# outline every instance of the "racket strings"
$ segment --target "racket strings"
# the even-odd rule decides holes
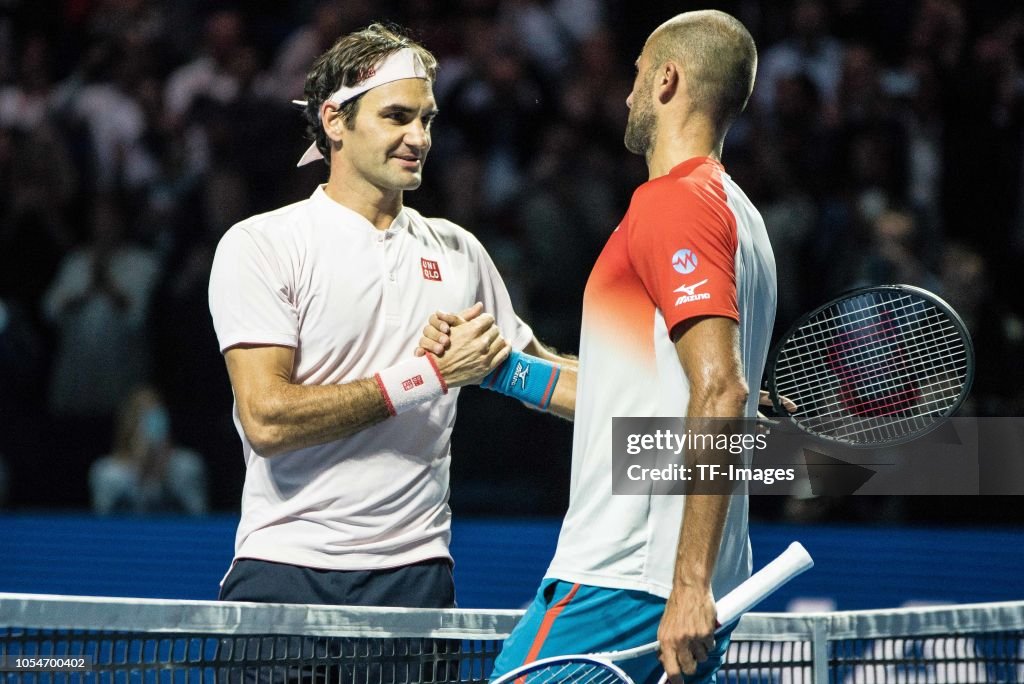
[[[919,374],[896,376],[889,370],[881,367],[875,372],[867,372],[829,384],[814,395],[805,395],[799,391],[791,391],[788,395],[804,407],[803,414],[825,415],[830,414],[854,415],[874,417],[896,413],[907,410],[918,410],[924,406],[946,398],[956,399],[963,384],[966,373],[965,357],[959,356],[949,356],[941,359],[940,363],[943,367],[932,371],[923,383]],[[779,392],[786,393],[787,389],[783,386]],[[923,361],[932,357],[922,357]]]
[[[607,684],[624,683],[623,679],[616,671],[602,664],[591,662],[563,662],[552,664],[529,672],[517,678],[508,684]]]
[[[901,417],[896,411],[877,415],[865,416],[861,420],[882,419],[890,419],[894,417],[921,418],[941,416],[942,408],[948,406],[950,402],[949,392],[942,392],[930,393],[936,396],[927,400],[916,399],[913,407],[915,412]],[[830,411],[818,411],[804,416],[806,422],[826,423],[830,421],[836,424],[849,423],[851,419],[848,411],[842,408],[843,404],[828,404]],[[940,381],[927,386],[937,386],[941,387],[945,384]],[[843,409],[838,411],[836,407]],[[893,402],[894,406],[898,402]]]
[[[821,335],[826,334],[830,336],[847,329],[847,343],[850,337],[850,326],[859,325],[866,331],[886,327],[885,332],[896,333],[910,325],[920,329],[924,324],[932,322],[949,322],[947,318],[939,311],[919,308],[895,308],[889,307],[866,316],[862,315],[856,317],[849,313],[824,319],[820,318],[812,318],[791,336],[787,346],[799,349],[802,345],[815,343],[821,340]],[[876,333],[866,333],[863,337],[868,340],[879,337]]]
[[[783,351],[784,356],[780,356],[780,362],[787,361],[809,361],[820,364],[820,349],[834,343],[827,337],[834,334],[835,328],[819,328],[813,337],[793,338]],[[937,314],[914,320],[919,345],[926,345],[951,333],[955,339],[959,339],[956,329],[941,315]],[[842,349],[848,356],[853,356],[859,351],[879,349],[872,338],[864,335],[862,344],[858,345],[847,344]],[[890,337],[893,343],[899,343],[900,337]]]
[[[929,413],[919,412],[905,416],[889,415],[851,420],[848,415],[844,415],[833,417],[820,417],[816,416],[812,419],[802,421],[806,426],[814,428],[816,432],[824,432],[839,437],[869,434],[880,429],[891,428],[897,431],[886,435],[890,438],[906,432],[900,429],[910,427],[917,428],[928,426],[945,415],[939,410],[948,407],[949,402],[946,397],[926,403],[937,408]]]
[[[810,334],[794,334],[784,350],[786,357],[799,356],[801,348],[810,348],[820,354],[821,346],[835,344],[835,334],[842,331],[849,338],[849,326],[860,323],[863,329],[877,327],[879,323],[875,321],[852,318],[847,314],[829,319],[812,320],[800,328]],[[945,320],[937,311],[922,319],[921,311],[907,312],[914,315],[898,316],[889,316],[885,323],[899,322],[901,318],[914,322],[916,337],[926,337],[928,332],[934,331],[935,327],[934,323]],[[862,337],[866,340],[865,345],[852,345],[846,340],[841,348],[855,352],[859,346],[871,346],[870,342],[878,335],[867,334]],[[835,325],[834,321],[841,321],[842,327]],[[889,332],[898,332],[896,329]],[[955,330],[951,326],[946,327]]]
[[[963,332],[941,311],[929,302],[908,295],[876,292],[833,305],[818,313],[790,336],[778,355],[774,377],[775,392],[794,400],[799,408],[792,418],[815,432],[858,442],[888,440],[928,426],[957,403],[969,375],[969,353]]]
[[[811,321],[800,330],[807,330],[813,334],[793,337],[783,351],[780,361],[804,361],[809,360],[815,363],[821,363],[820,353],[823,347],[834,345],[835,326],[824,327],[820,323]],[[951,332],[955,338],[960,339],[957,330],[940,314],[936,312],[930,315],[913,317],[905,316],[906,324],[901,324],[894,332],[898,335],[891,335],[886,339],[893,344],[897,344],[906,337],[905,332],[912,322],[914,335],[919,345],[927,345]],[[877,336],[864,335],[860,345],[846,343],[839,349],[851,357],[855,356],[860,351],[878,350]]]
[[[916,365],[933,364],[932,374],[936,379],[956,383],[949,388],[957,393],[966,376],[967,368],[967,350],[952,350],[923,354],[914,359]],[[805,395],[811,398],[824,395],[828,390],[837,390],[846,382],[854,380],[854,376],[839,376],[824,369],[808,372],[805,368],[797,370],[804,373],[798,381],[789,380],[777,383],[778,392],[796,400],[806,394],[800,385],[807,382],[818,382],[820,386]],[[858,386],[869,391],[878,391],[886,389],[885,385],[893,383],[892,369],[885,365],[887,360],[883,359],[867,365],[856,379]],[[919,384],[918,388],[922,390],[924,386]],[[902,375],[897,379],[905,379]]]
[[[778,391],[793,399],[800,405],[802,400],[805,409],[797,415],[824,418],[832,416],[849,418],[851,414],[871,418],[897,414],[901,411],[911,409],[920,415],[927,406],[935,404],[947,404],[958,396],[964,384],[963,375],[950,375],[946,377],[937,374],[931,381],[903,387],[890,387],[883,383],[878,383],[871,389],[877,396],[869,400],[865,399],[855,403],[843,397],[842,392],[837,389],[836,393],[827,398],[820,393],[812,396],[803,396],[796,392],[786,393],[782,388]],[[866,415],[869,408],[874,415]],[[818,398],[814,405],[808,404]]]
[[[877,441],[881,439],[889,440],[901,437],[906,434],[929,426],[942,416],[932,415],[917,415],[901,418],[897,422],[889,417],[862,421],[858,423],[847,421],[838,422],[831,432],[835,437],[861,442]],[[872,440],[864,439],[853,439],[862,436],[872,437]],[[827,425],[818,430],[828,429]]]
[[[941,364],[945,369],[955,374],[966,370],[966,350],[962,344],[950,344],[960,341],[955,328],[943,327],[943,336],[933,336],[932,341],[918,340],[911,344],[899,346],[895,344],[882,348],[865,344],[863,349],[850,349],[843,360],[849,364],[858,363],[856,371],[849,369],[838,372],[822,359],[821,344],[816,351],[809,344],[797,353],[780,356],[777,373],[779,390],[800,391],[800,386],[810,382],[818,383],[817,387],[824,388],[826,384],[837,387],[847,378],[852,378],[855,373],[861,376],[893,376],[893,361],[902,360],[911,370],[923,365],[936,372],[936,364]],[[942,348],[935,348],[938,342],[944,343]]]
[[[873,314],[869,312],[875,309],[874,314],[882,310],[892,311],[894,309],[906,312],[910,312],[914,306],[919,310],[934,309],[934,307],[908,295],[901,295],[897,298],[879,293],[874,293],[870,296],[863,296],[839,303],[825,309],[805,325],[817,324],[829,325],[830,329],[834,329],[836,321],[841,320],[845,322],[856,321],[868,322]],[[855,309],[849,307],[859,299],[876,300],[872,303]],[[839,311],[838,315],[831,314],[832,311]]]
[[[804,353],[799,359],[793,358],[780,359],[779,368],[783,373],[789,373],[792,377],[785,378],[785,385],[781,379],[776,383],[781,392],[784,385],[788,390],[800,391],[800,385],[809,381],[820,383],[819,387],[824,387],[827,383],[837,387],[846,378],[852,378],[854,374],[850,371],[835,372],[810,353]],[[909,356],[910,366],[941,364],[951,371],[966,370],[966,349],[950,347],[948,341],[956,338],[950,335],[936,340],[948,342],[945,349],[935,349],[934,344],[922,341],[899,350],[917,355]],[[857,372],[861,376],[881,376],[887,373],[891,376],[891,367],[890,362],[897,359],[893,353],[876,349],[865,353],[843,358],[847,362],[869,362],[858,366]],[[955,329],[951,331],[955,336]]]

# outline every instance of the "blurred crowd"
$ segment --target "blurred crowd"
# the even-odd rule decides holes
[[[635,60],[649,31],[676,12],[708,6],[730,11],[748,25],[759,45],[760,63],[751,106],[727,139],[723,163],[764,214],[778,263],[780,298],[777,334],[803,311],[854,285],[899,282],[921,285],[942,295],[962,314],[975,339],[979,365],[968,415],[1024,416],[1024,306],[1014,293],[1024,253],[1024,9],[1017,3],[956,0],[821,0],[635,3],[624,0],[302,0],[284,3],[171,0],[0,0],[0,465],[0,497],[13,507],[88,507],[103,512],[236,510],[244,470],[231,416],[231,393],[205,301],[215,244],[228,227],[250,215],[305,198],[327,174],[323,164],[294,168],[306,142],[301,114],[294,106],[310,63],[340,35],[379,19],[405,26],[441,60],[435,91],[440,110],[423,187],[405,200],[426,215],[445,216],[476,233],[492,254],[522,316],[545,342],[568,352],[577,346],[582,293],[589,269],[646,173],[643,161],[626,153],[622,141]],[[456,433],[452,501],[457,512],[559,515],[565,504],[572,427],[470,389],[464,394]]]

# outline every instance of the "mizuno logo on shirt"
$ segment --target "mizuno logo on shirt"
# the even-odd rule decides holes
[[[675,306],[701,300],[707,300],[711,298],[711,294],[706,292],[700,293],[695,293],[696,289],[709,281],[705,279],[692,285],[683,285],[672,292],[684,294],[675,301]]]

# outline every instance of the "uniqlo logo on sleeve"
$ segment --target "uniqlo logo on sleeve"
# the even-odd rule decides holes
[[[421,262],[423,277],[428,280],[441,281],[442,279],[439,269],[438,263],[434,261],[421,258]]]
[[[404,391],[409,391],[415,388],[415,387],[423,385],[424,381],[422,375],[417,375],[402,381],[402,387]]]

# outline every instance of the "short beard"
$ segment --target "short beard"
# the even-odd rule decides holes
[[[656,127],[656,122],[650,100],[653,83],[652,78],[651,85],[645,84],[636,95],[628,117],[624,139],[625,148],[630,152],[647,158],[652,148]]]
[[[625,148],[632,153],[647,157],[653,142],[655,125],[656,125],[652,111],[639,111],[634,109],[627,123],[624,140]]]

